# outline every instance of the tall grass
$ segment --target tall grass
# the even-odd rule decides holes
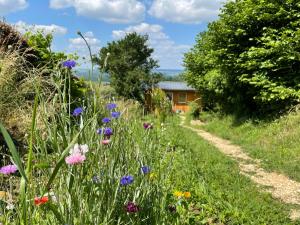
[[[160,139],[164,135],[159,129],[145,130],[138,114],[130,115],[130,107],[118,108],[123,113],[120,118],[113,119],[108,125],[112,128],[114,133],[108,146],[101,144],[104,136],[96,133],[97,129],[105,126],[100,120],[105,116],[110,117],[110,111],[104,107],[108,101],[89,94],[75,104],[84,107],[84,113],[79,117],[72,116],[70,109],[70,93],[68,82],[69,76],[62,76],[66,69],[58,69],[51,74],[54,89],[53,98],[49,100],[45,95],[38,92],[35,93],[35,105],[32,116],[32,123],[27,154],[22,158],[11,160],[17,165],[22,177],[21,181],[18,176],[1,176],[0,186],[7,193],[11,192],[11,186],[6,183],[9,179],[15,188],[20,185],[20,191],[14,190],[15,196],[2,202],[0,222],[4,224],[137,224],[166,224],[170,222],[169,214],[165,207],[166,199],[171,190],[171,186],[167,183],[169,174],[167,169],[170,165],[169,159],[161,151]],[[86,155],[87,159],[83,164],[70,166],[65,163],[65,158],[75,143],[89,145],[89,151]],[[139,213],[135,214],[126,213],[125,207],[128,202],[133,202],[138,205]],[[132,175],[134,179],[133,184],[126,186],[121,186],[120,179],[126,175]],[[34,205],[34,198],[45,195],[50,199],[45,205]],[[150,166],[153,175],[141,173],[141,166]],[[12,141],[8,141],[12,153],[16,152]],[[41,123],[43,127],[34,126],[37,122]],[[48,113],[49,109],[55,109],[55,113]],[[7,206],[14,205],[14,210]]]

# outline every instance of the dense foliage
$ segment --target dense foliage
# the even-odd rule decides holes
[[[260,114],[283,112],[289,106],[298,102],[300,95],[300,88],[299,84],[300,78],[300,2],[295,0],[238,0],[228,2],[223,8],[218,20],[209,24],[207,31],[199,34],[196,45],[185,57],[185,65],[187,69],[186,80],[192,85],[201,91],[207,107],[213,107],[218,106],[228,111],[235,111]]]
[[[158,62],[151,57],[154,50],[147,45],[148,37],[139,35],[136,33],[131,33],[126,35],[123,39],[109,43],[108,43],[107,47],[102,48],[99,53],[100,59],[99,61],[100,69],[110,74],[111,78],[111,84],[119,95],[129,99],[134,99],[144,103],[144,93],[146,89],[157,83],[160,78],[160,74],[151,72],[153,69],[158,67]]]
[[[73,76],[73,72],[69,69],[63,68],[62,63],[69,57],[75,58],[73,56],[69,56],[64,53],[51,51],[52,35],[44,35],[40,32],[36,33],[27,33],[23,36],[10,25],[0,21],[0,114],[0,121],[4,124],[15,139],[23,142],[26,134],[31,124],[31,115],[34,101],[34,97],[38,91],[42,97],[46,97],[48,102],[53,100],[58,91],[57,87],[61,87],[60,92],[67,94],[70,92],[71,96],[68,101],[74,103],[87,91],[86,86],[83,81]],[[49,113],[55,113],[55,108],[49,109]],[[0,134],[0,146],[3,142]]]

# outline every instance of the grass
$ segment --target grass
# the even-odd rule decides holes
[[[239,122],[231,116],[220,116],[213,114],[203,114],[199,117],[207,123],[202,128],[223,138],[230,140],[234,143],[240,145],[252,157],[261,160],[261,163],[264,168],[270,171],[276,171],[284,174],[295,180],[300,181],[300,125],[300,112],[293,112],[274,121],[270,122],[245,121]]]
[[[215,224],[293,224],[288,218],[289,210],[291,206],[282,205],[279,201],[275,201],[270,194],[261,193],[258,187],[252,183],[249,179],[239,174],[239,169],[237,163],[225,156],[212,146],[202,139],[195,133],[187,129],[181,128],[171,123],[168,130],[169,143],[177,147],[175,151],[171,153],[174,157],[174,163],[172,181],[175,186],[180,190],[190,190],[193,195],[194,208],[200,209],[201,214],[190,216],[188,224],[209,224],[209,222]]]
[[[5,128],[1,124],[0,129],[11,154],[2,154],[5,165],[14,163],[18,168],[18,173],[10,175],[0,175],[0,221],[3,225],[14,224],[30,225],[63,224],[138,225],[231,224],[294,224],[287,218],[290,207],[273,200],[269,194],[260,193],[257,187],[246,178],[240,175],[237,164],[226,157],[191,131],[180,127],[178,117],[169,117],[163,125],[160,120],[152,117],[143,117],[141,105],[128,101],[119,101],[117,108],[112,110],[121,112],[120,118],[111,118],[111,111],[105,105],[111,101],[111,91],[95,84],[91,86],[93,91],[88,90],[79,98],[72,98],[70,83],[72,69],[60,68],[59,66],[51,71],[49,82],[52,87],[47,95],[40,88],[39,82],[34,79],[30,83],[35,90],[32,94],[35,100],[29,108],[32,116],[27,116],[31,122],[25,148],[15,146]],[[70,152],[76,143],[88,146],[89,152],[79,154],[85,158],[82,162],[73,165],[67,164],[66,157],[75,154]],[[113,135],[96,134],[97,129],[112,128]],[[78,106],[83,107],[83,113],[77,117],[72,114],[73,109]],[[126,185],[122,183],[123,176],[131,176],[133,181]],[[145,129],[143,125],[146,121],[153,123],[153,128]],[[17,95],[18,91],[13,88],[5,92],[8,97],[12,91]],[[151,172],[143,173],[141,168],[145,166],[149,167]],[[106,117],[110,117],[112,121],[107,124],[101,120]],[[111,141],[108,145],[102,144],[104,139]],[[4,84],[6,80],[3,72],[1,78]]]

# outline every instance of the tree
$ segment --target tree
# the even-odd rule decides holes
[[[203,92],[203,95],[226,110],[235,110],[264,115],[271,113],[278,113],[299,102],[300,96],[300,34],[299,30],[300,24],[300,3],[296,0],[238,0],[230,1],[223,7],[219,19],[208,26],[208,30],[198,36],[196,45],[185,57],[185,64],[187,68],[186,78],[188,82]]]
[[[111,84],[119,95],[126,98],[138,100],[143,103],[145,90],[159,81],[161,75],[157,73],[152,73],[153,69],[158,67],[158,62],[151,57],[154,50],[147,45],[148,39],[147,35],[143,36],[136,33],[128,33],[123,39],[109,43],[108,45],[100,50],[98,62],[101,70],[108,73],[111,77]]]

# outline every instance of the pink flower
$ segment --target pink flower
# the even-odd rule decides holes
[[[110,139],[104,139],[103,141],[102,139],[102,144],[105,145],[109,145],[111,141]]]
[[[0,173],[5,175],[9,175],[14,173],[18,170],[16,166],[14,165],[9,165],[5,166],[0,169]]]
[[[76,154],[68,155],[70,156],[66,157],[65,162],[70,165],[80,164],[84,162],[86,159],[85,155],[83,155],[79,153],[74,153]]]

